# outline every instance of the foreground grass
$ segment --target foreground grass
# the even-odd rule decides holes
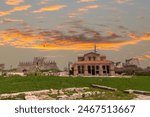
[[[116,88],[120,90],[131,89],[141,90],[150,91],[150,76],[141,77],[125,78],[85,78],[77,77],[79,78],[65,77],[50,77],[42,76],[34,77],[36,76],[29,77],[29,76],[27,77],[12,77],[6,78],[0,77],[0,94],[5,93],[10,93],[28,91],[41,90],[53,88],[56,89],[66,88],[77,87],[90,87],[92,83],[93,84],[98,84],[112,87]]]

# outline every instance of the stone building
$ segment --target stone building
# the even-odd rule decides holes
[[[126,61],[125,66],[134,65],[139,66],[140,64],[139,59],[137,58],[133,58],[129,59],[126,59],[125,63]]]
[[[19,62],[18,69],[19,72],[26,72],[31,71],[29,72],[39,71],[54,70],[58,70],[58,69],[57,65],[55,61],[47,61],[45,57],[36,57],[32,60],[34,61],[28,62]]]
[[[132,75],[136,73],[137,72],[142,71],[142,68],[140,68],[140,63],[138,58],[129,58],[131,59],[126,59],[125,62],[126,63],[118,62],[115,64],[115,73],[117,74],[121,74]]]
[[[94,52],[87,53],[82,56],[80,56],[78,57],[78,61],[72,64],[71,70],[73,75],[77,75],[90,76],[111,76],[115,74],[114,69],[114,63],[111,61],[106,59],[106,56],[99,54],[95,51],[97,50],[95,48]]]
[[[0,64],[0,71],[3,70],[4,70],[5,66],[5,64]]]

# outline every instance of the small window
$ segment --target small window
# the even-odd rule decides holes
[[[105,66],[103,65],[102,67],[104,71],[105,67]]]
[[[96,66],[96,70],[99,70],[99,66]]]
[[[97,60],[96,59],[96,57],[93,57],[93,61]]]
[[[89,61],[91,61],[91,57],[89,57]]]

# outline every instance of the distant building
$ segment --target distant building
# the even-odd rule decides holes
[[[123,68],[124,64],[121,62],[116,62],[115,65],[117,68]]]
[[[138,58],[132,58],[130,59],[126,59],[126,63],[125,64],[126,66],[131,65],[136,65],[138,67],[140,65],[139,60]]]
[[[71,69],[71,73],[74,75],[92,76],[111,76],[115,74],[114,69],[114,65],[112,61],[106,59],[106,56],[98,54],[96,51],[96,47],[94,51],[95,52],[91,52],[78,57],[78,61],[72,64]]]
[[[146,71],[150,72],[150,67],[149,65],[146,69]]]
[[[57,65],[55,61],[47,61],[45,57],[36,57],[32,60],[34,61],[28,62],[19,62],[18,69],[17,71],[22,72],[30,72],[28,71],[32,72],[37,71],[41,71],[54,70],[52,69],[58,70],[58,69]]]
[[[138,58],[132,58],[130,59],[126,59],[125,62],[126,63],[118,62],[115,64],[115,72],[118,74],[123,74],[132,75],[136,73],[137,72],[142,71],[141,67],[140,69],[140,64]]]
[[[3,70],[4,70],[5,66],[5,64],[0,64],[0,71]]]

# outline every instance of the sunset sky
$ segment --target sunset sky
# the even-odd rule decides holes
[[[32,61],[33,57],[40,56],[48,57],[48,59],[55,60],[58,64],[58,66],[62,69],[67,66],[68,61],[76,61],[77,57],[78,56],[87,52],[93,51],[94,44],[96,44],[99,53],[107,56],[111,60],[115,62],[119,61],[124,62],[127,58],[138,57],[140,61],[142,67],[150,66],[150,4],[150,0],[0,0],[0,52],[1,54],[0,59],[0,63],[4,63],[8,69],[11,64],[14,68],[18,65],[19,61]]]

